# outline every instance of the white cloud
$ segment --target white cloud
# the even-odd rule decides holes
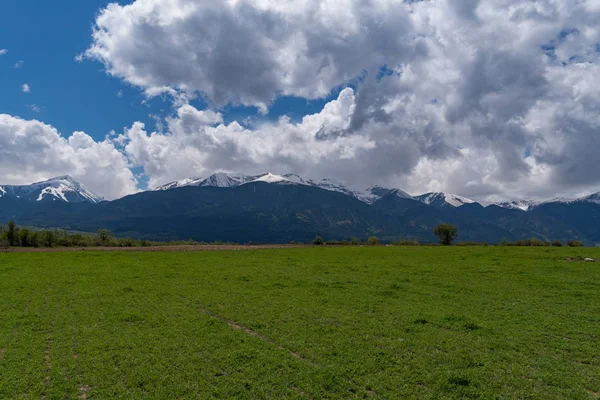
[[[109,140],[97,142],[83,132],[75,132],[68,138],[63,138],[56,129],[37,120],[25,120],[5,114],[0,114],[0,176],[2,176],[2,184],[25,184],[57,176],[68,174],[79,180],[95,192],[109,199],[116,198],[136,191],[136,181],[129,167],[127,160]]]
[[[23,60],[19,60],[19,61],[15,63],[14,68],[17,69],[22,68],[24,64],[24,61]]]
[[[40,113],[42,109],[41,107],[35,104],[26,105],[26,107],[30,109],[32,111],[38,113]]]
[[[8,50],[6,49],[0,49],[0,56],[4,55],[8,53]]]
[[[288,1],[280,3],[272,1],[249,1],[139,0],[127,6],[109,5],[97,18],[93,36],[94,42],[84,55],[104,62],[108,72],[144,89],[149,96],[165,93],[202,93],[214,104],[218,106],[231,102],[257,106],[264,111],[277,94],[316,98],[326,96],[332,88],[353,79],[364,70],[375,71],[386,62],[395,64],[419,56],[419,49],[404,37],[410,33],[409,13],[403,3],[395,0],[379,0],[374,8],[367,1],[329,0]]]
[[[22,85],[22,92],[25,93],[30,93],[31,91],[30,86],[26,83]]]
[[[402,186],[411,191],[444,190],[472,196],[538,196],[566,194],[600,186],[597,161],[600,126],[600,51],[600,8],[595,0],[542,0],[534,2],[511,0],[436,0],[413,2],[390,0],[229,0],[220,2],[191,0],[138,0],[127,6],[111,4],[98,15],[91,45],[84,55],[103,62],[108,73],[144,90],[149,97],[167,92],[178,100],[178,114],[167,121],[164,132],[148,133],[141,124],[134,124],[122,138],[133,163],[144,167],[152,183],[220,170],[295,172],[334,177],[358,184],[378,183]],[[199,110],[184,104],[192,96],[202,95],[215,110],[228,103],[254,105],[265,113],[274,98],[287,94],[312,99],[324,96],[360,75],[357,93],[345,90],[318,115],[307,116],[297,125],[284,118],[274,123],[260,123],[250,130],[237,123],[223,124],[217,111]]]
[[[336,163],[347,165],[350,173],[356,156],[360,153],[372,150],[375,145],[367,136],[350,138],[338,134],[348,127],[354,108],[354,94],[352,89],[344,89],[336,100],[331,102],[318,114],[306,116],[300,123],[292,123],[288,118],[281,118],[278,122],[261,124],[253,131],[245,128],[236,122],[227,125],[223,123],[221,115],[212,111],[201,111],[189,105],[179,107],[176,117],[167,120],[167,133],[147,132],[143,124],[137,122],[117,140],[125,145],[124,149],[134,165],[143,167],[150,180],[151,187],[188,175],[203,175],[216,170],[243,171],[256,173],[263,172],[268,168],[274,171],[305,173],[311,175],[318,175],[321,168]],[[328,134],[333,136],[325,139]]]

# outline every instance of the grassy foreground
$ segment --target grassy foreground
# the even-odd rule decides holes
[[[599,249],[515,248],[366,247],[362,248],[323,248],[182,253],[62,253],[0,254],[0,398],[29,399],[85,398],[89,399],[262,398],[400,398],[587,399],[600,398],[600,263],[568,262],[564,259],[579,256],[600,258]]]

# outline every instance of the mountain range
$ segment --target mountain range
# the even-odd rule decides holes
[[[414,197],[399,189],[375,186],[362,190],[353,189],[330,179],[306,179],[295,174],[279,175],[271,173],[256,175],[218,173],[204,178],[192,178],[173,182],[148,191],[135,194],[113,201],[105,201],[68,175],[24,186],[0,185],[0,222],[4,223],[11,219],[22,225],[63,228],[91,232],[101,228],[112,229],[117,235],[154,240],[170,240],[189,239],[207,241],[262,242],[285,243],[291,241],[310,241],[317,233],[327,239],[347,239],[353,236],[363,238],[374,235],[386,242],[402,238],[431,242],[436,241],[431,231],[438,223],[449,222],[458,226],[462,241],[495,242],[535,237],[544,240],[580,240],[592,246],[600,241],[600,193],[576,199],[558,199],[546,201],[515,201],[495,203],[484,203],[448,193],[428,193]]]

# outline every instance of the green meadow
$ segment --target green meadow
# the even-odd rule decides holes
[[[464,398],[497,399],[600,399],[600,262],[580,262],[580,257],[600,258],[600,249],[576,248],[446,247],[318,247],[313,248],[200,252],[126,252],[0,253],[0,399],[191,399],[195,398],[276,399],[286,398],[307,399],[445,399]]]

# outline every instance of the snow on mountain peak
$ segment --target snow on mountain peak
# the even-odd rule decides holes
[[[509,209],[517,210],[528,211],[540,204],[539,202],[531,200],[514,200],[516,201],[501,202],[484,204],[487,206],[494,205],[502,208]]]
[[[167,190],[181,187],[192,186],[196,186],[204,180],[206,178],[188,178],[182,180],[171,182],[167,184],[158,187],[154,190],[160,191],[161,190]]]
[[[103,198],[94,194],[82,184],[68,175],[64,175],[31,185],[31,187],[41,187],[45,186],[38,195],[37,201],[42,201],[49,194],[54,200],[59,199],[69,203],[69,197],[73,199],[72,195],[74,195],[76,199],[81,200],[88,201],[92,203],[98,203],[104,200]]]
[[[68,175],[64,175],[44,181],[38,182],[28,185],[7,185],[2,187],[0,192],[0,197],[10,194],[18,198],[27,199],[33,201],[45,201],[50,200],[54,201],[58,200],[66,202],[86,202],[97,203],[103,200],[101,197],[94,194],[82,184],[78,182]]]
[[[471,204],[476,202],[463,196],[462,196],[440,192],[436,192],[432,193],[429,193],[422,195],[416,197],[416,199],[427,205],[431,205],[444,207],[445,206],[460,207],[466,204]]]
[[[584,201],[600,204],[600,192],[598,192],[583,198]],[[1,191],[1,187],[0,189]]]
[[[239,186],[243,184],[251,181],[255,179],[256,177],[251,176],[243,174],[230,174],[219,172],[210,176],[203,181],[197,186],[205,187],[208,186],[225,188]]]
[[[277,175],[270,173],[268,173],[252,181],[253,182],[258,182],[275,183],[290,182],[288,179],[283,176]]]
[[[342,193],[366,203],[371,204],[383,197],[392,194],[402,198],[413,198],[402,190],[385,188],[378,186],[371,187],[365,190],[357,190],[348,188],[343,184],[334,180],[326,178],[316,180],[306,179],[296,174],[289,174],[281,175],[269,173],[254,176],[242,174],[230,174],[218,172],[205,179],[201,178],[187,179],[172,182],[156,188],[155,190],[167,190],[187,186],[196,186],[203,187],[207,186],[220,187],[234,187],[253,182],[262,182],[274,184],[293,184],[316,187],[325,190]]]

